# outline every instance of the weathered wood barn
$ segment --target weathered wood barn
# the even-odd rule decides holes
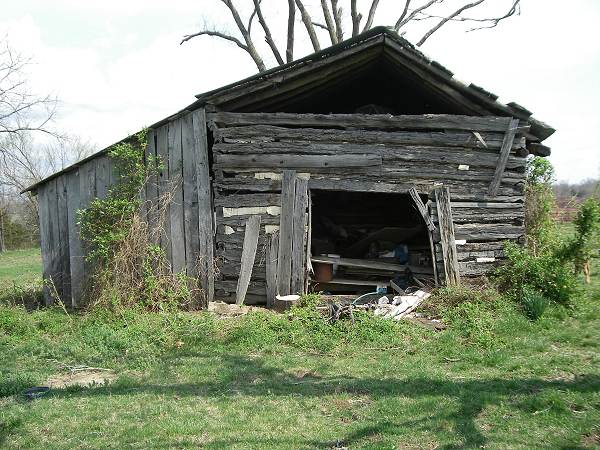
[[[542,143],[555,129],[533,118],[528,110],[515,103],[501,104],[495,95],[475,85],[456,80],[453,73],[386,28],[376,28],[357,37],[294,62],[201,95],[185,109],[149,127],[147,153],[162,158],[164,170],[146,186],[146,201],[156,201],[166,189],[174,189],[161,242],[174,272],[185,271],[200,278],[207,298],[270,304],[274,296],[313,290],[347,294],[372,291],[377,287],[405,283],[408,276],[420,281],[457,282],[459,278],[483,275],[501,261],[505,240],[521,240],[524,235],[524,185],[527,154],[547,156],[551,150]],[[64,302],[79,306],[86,276],[75,214],[96,197],[104,197],[114,178],[106,149],[28,188],[38,195],[44,276],[51,279]],[[516,78],[519,71],[498,67]]]

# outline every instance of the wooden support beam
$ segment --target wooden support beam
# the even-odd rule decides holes
[[[291,294],[291,266],[293,234],[293,217],[295,197],[296,177],[296,172],[292,171],[283,171],[281,202],[280,231],[279,241],[278,256],[277,284],[279,295],[287,295]]]
[[[504,139],[500,151],[500,155],[493,179],[488,190],[488,194],[492,196],[496,196],[498,192],[509,157],[519,124],[519,119],[512,119],[504,137]]]
[[[450,199],[450,192],[447,187],[435,188],[435,194],[437,206],[439,222],[440,238],[444,262],[444,272],[447,285],[460,285],[460,276],[455,239],[454,230],[454,226],[452,216],[452,209]]]
[[[304,294],[305,267],[306,223],[306,215],[308,192],[308,182],[306,179],[296,178],[293,219],[292,259],[291,262],[291,294]]]
[[[218,112],[209,114],[209,122],[213,122],[219,126],[275,125],[280,126],[309,127],[350,127],[368,129],[391,130],[441,129],[475,131],[488,131],[497,132],[506,130],[506,117],[488,116],[475,116],[432,114],[419,115],[361,114],[306,114],[284,113],[243,113]],[[526,126],[520,129],[526,131],[530,128]]]
[[[192,113],[194,144],[193,148],[196,171],[199,222],[198,226],[199,244],[200,277],[206,303],[212,301],[214,296],[214,247],[213,214],[211,182],[209,168],[208,148],[205,110],[201,108]]]
[[[251,216],[246,223],[243,246],[241,260],[241,267],[236,292],[236,304],[242,305],[244,301],[250,281],[254,264],[257,249],[261,218],[258,216]]]
[[[432,273],[432,270],[425,269],[421,267],[379,261],[348,258],[337,258],[322,256],[313,256],[310,261],[314,262],[328,264],[333,264],[348,267],[355,267],[369,269],[397,272],[403,272],[408,268],[415,273]]]

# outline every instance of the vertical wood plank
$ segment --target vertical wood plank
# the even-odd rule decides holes
[[[460,285],[460,277],[455,238],[454,228],[450,198],[450,190],[446,187],[436,188],[435,192],[441,241],[444,264],[445,279],[447,285]]]
[[[174,273],[179,273],[186,267],[185,244],[184,213],[183,196],[182,167],[182,152],[181,129],[182,122],[179,118],[170,122],[168,126],[168,144],[169,172],[168,176],[173,195],[169,210],[170,210],[170,236],[172,252],[172,269]]]
[[[106,198],[110,184],[110,157],[106,156],[101,156],[95,160],[96,166],[96,194],[98,198],[102,199]]]
[[[156,152],[160,162],[160,168],[158,172],[158,189],[159,219],[158,224],[160,228],[160,243],[161,247],[165,253],[167,260],[172,263],[171,228],[170,229],[171,222],[170,217],[171,189],[169,177],[168,131],[168,125],[164,125],[156,130]]]
[[[40,232],[41,255],[42,257],[43,271],[42,275],[44,280],[49,280],[51,276],[51,266],[52,256],[51,252],[52,246],[52,238],[49,218],[48,201],[48,184],[43,184],[38,189],[39,224]],[[44,283],[43,293],[44,297],[44,301],[47,306],[52,305],[52,296],[47,284]]]
[[[291,284],[290,288],[292,294],[304,294],[305,267],[306,224],[306,214],[308,190],[308,182],[306,179],[296,178],[293,218],[293,228],[291,268]]]
[[[151,241],[155,244],[160,244],[158,229],[158,210],[159,206],[158,197],[158,174],[153,171],[146,183],[145,189],[147,220]],[[145,149],[145,160],[147,165],[155,166],[156,162],[156,139],[155,130],[149,129],[147,135],[147,145]]]
[[[81,239],[77,216],[77,212],[80,207],[80,190],[79,169],[76,169],[67,174],[67,209],[68,231],[69,248],[70,270],[71,294],[71,306],[75,309],[81,302],[83,293],[84,265]]]
[[[199,235],[200,249],[199,254],[202,286],[205,294],[205,298],[207,302],[211,301],[214,297],[214,239],[212,195],[209,163],[206,115],[205,110],[202,108],[193,112],[194,150],[198,199],[199,225]]]
[[[277,231],[271,234],[267,242],[266,261],[266,280],[267,308],[272,308],[275,298],[278,294],[277,285],[277,264],[278,258],[279,236],[279,232]]]
[[[50,262],[50,275],[52,295],[60,297],[62,293],[62,283],[60,275],[60,242],[58,216],[57,197],[57,180],[53,179],[48,182],[48,194],[47,198],[48,206],[48,216],[51,240],[50,243],[51,247],[50,252],[51,257]]]
[[[197,262],[199,250],[198,225],[199,218],[198,207],[198,196],[194,155],[194,139],[192,115],[188,114],[181,119],[181,130],[183,170],[183,202],[186,264],[188,276],[193,277],[197,277]]]
[[[311,260],[312,252],[311,245],[312,247],[312,199],[309,190],[308,192],[307,199],[308,207],[307,230],[306,255],[305,278],[304,292],[309,292],[309,288],[310,276],[313,272]]]
[[[510,153],[516,134],[519,124],[519,119],[511,119],[502,144],[498,161],[492,181],[489,188],[488,193],[491,196],[496,196],[500,187],[502,178],[509,158]]]
[[[287,170],[283,172],[282,183],[281,205],[280,228],[278,255],[277,287],[280,295],[289,295],[291,292],[291,265],[293,232],[293,217],[295,196],[296,176],[296,172]]]
[[[58,257],[59,275],[61,301],[69,306],[71,302],[70,261],[70,247],[68,227],[69,226],[68,215],[67,192],[68,186],[66,174],[56,178],[57,186],[57,211],[58,229],[59,253]]]
[[[242,305],[245,299],[247,291],[250,281],[255,260],[260,229],[261,216],[256,215],[251,217],[246,221],[244,238],[241,258],[240,273],[238,280],[236,292],[236,304]]]
[[[80,203],[78,208],[82,210],[88,208],[91,202],[96,196],[96,166],[93,160],[92,160],[79,167],[79,180],[80,184],[79,197]],[[83,265],[83,278],[82,282],[83,286],[83,295],[81,301],[85,295],[88,278],[91,274],[93,270],[93,265],[84,259],[87,254],[88,250],[86,247],[86,243],[82,241],[82,249],[84,257],[82,261]],[[80,301],[80,307],[84,302]]]

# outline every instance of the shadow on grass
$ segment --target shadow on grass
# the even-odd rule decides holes
[[[471,380],[453,380],[422,377],[390,379],[345,377],[299,378],[286,372],[280,367],[268,366],[261,359],[226,354],[220,356],[219,379],[205,382],[173,384],[147,384],[130,381],[116,385],[86,388],[72,388],[51,393],[52,397],[88,397],[108,395],[130,395],[136,393],[146,393],[159,395],[198,396],[213,398],[221,398],[226,395],[269,396],[289,396],[322,397],[334,394],[366,395],[374,400],[399,397],[415,399],[445,397],[456,400],[460,405],[457,410],[432,411],[432,415],[424,419],[393,422],[388,421],[368,422],[344,437],[341,442],[351,447],[364,440],[381,434],[400,435],[406,429],[430,431],[440,419],[451,422],[455,433],[459,436],[461,443],[439,448],[468,448],[484,446],[487,440],[476,424],[476,419],[487,406],[500,404],[508,400],[514,402],[522,410],[534,412],[536,396],[546,391],[566,391],[587,393],[600,392],[600,376],[594,375],[581,376],[571,381],[556,380],[552,381],[532,378]],[[213,441],[207,448],[225,447],[244,443],[248,444],[256,443],[251,436],[249,440]],[[306,442],[307,446],[333,446],[333,442]],[[194,354],[199,358],[216,355]]]

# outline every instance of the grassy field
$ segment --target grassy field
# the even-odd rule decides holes
[[[11,286],[15,283],[24,284],[35,280],[41,278],[42,270],[40,248],[33,248],[35,249],[16,250],[0,253],[0,289],[7,286]]]
[[[368,448],[375,449],[444,448],[600,448],[600,275],[596,264],[593,284],[573,312],[552,307],[540,321],[532,323],[509,305],[500,302],[448,316],[449,330],[436,333],[410,323],[397,324],[360,317],[357,326],[329,326],[307,319],[292,322],[272,314],[255,314],[234,320],[216,319],[205,313],[138,314],[127,311],[117,317],[101,312],[77,316],[56,309],[28,312],[16,307],[0,307],[0,448],[253,448],[257,449]],[[50,377],[69,373],[69,368],[83,365],[114,370],[116,380],[111,384],[53,389],[40,399],[29,401],[20,393],[27,387],[44,385]],[[15,259],[13,273],[30,272],[38,261],[34,252],[23,253],[23,270]]]

